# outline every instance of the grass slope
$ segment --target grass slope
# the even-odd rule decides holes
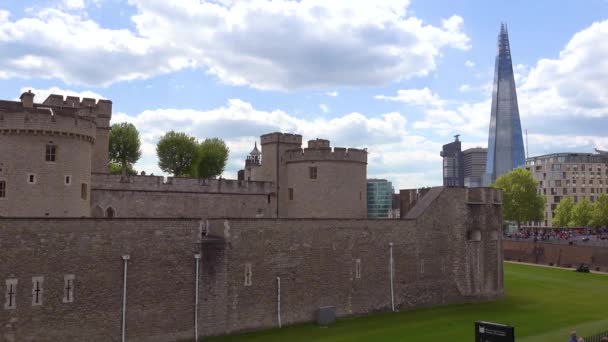
[[[466,342],[474,340],[474,321],[479,320],[493,321],[515,326],[516,338],[517,342],[546,341],[567,341],[569,330],[576,329],[580,335],[588,335],[608,329],[608,276],[601,274],[584,274],[566,270],[509,263],[505,263],[505,297],[495,302],[478,304],[470,304],[418,309],[395,313],[386,313],[348,319],[341,319],[325,329],[312,324],[302,324],[280,329],[275,329],[239,335],[205,339],[205,341],[221,342],[226,341],[287,341],[291,342],[306,341],[336,342],[341,341],[461,341]]]

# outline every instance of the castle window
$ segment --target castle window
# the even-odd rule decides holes
[[[244,284],[246,286],[251,286],[252,284],[252,264],[250,263],[246,263],[245,266],[245,272],[244,277],[245,275]]]
[[[40,276],[36,277],[33,277],[32,280],[32,304],[33,306],[37,306],[42,305],[42,301],[43,287],[42,285],[44,280],[44,277]]]
[[[87,198],[88,193],[87,189],[87,185],[86,183],[82,183],[81,186],[81,198],[84,200],[88,199]]]
[[[67,175],[66,175],[64,179],[64,184],[66,185],[70,185],[71,183],[71,176]]]
[[[2,180],[0,180],[0,198],[5,198],[6,196],[6,181]]]
[[[37,175],[29,173],[31,174],[28,174],[28,178],[27,179],[29,184],[35,184],[36,182],[36,176]]]
[[[56,160],[56,156],[57,146],[55,145],[46,145],[46,155],[45,160],[48,162],[55,162]]]
[[[70,303],[74,301],[74,282],[75,276],[70,274],[68,275],[64,275],[64,292],[63,303]]]
[[[115,211],[112,207],[108,207],[106,211],[106,217],[111,218],[115,217]]]
[[[18,279],[7,279],[6,281],[6,285],[5,300],[4,309],[15,309],[16,307],[16,301],[17,287]]]
[[[309,167],[309,178],[312,179],[317,179],[317,167]]]
[[[356,279],[360,279],[361,277],[361,259],[356,259],[355,262],[355,277]]]
[[[288,190],[289,200],[293,200],[294,196],[294,192],[293,188],[288,188]]]

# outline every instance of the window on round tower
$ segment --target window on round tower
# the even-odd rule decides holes
[[[48,144],[46,146],[45,160],[48,162],[55,162],[56,160],[57,145]]]

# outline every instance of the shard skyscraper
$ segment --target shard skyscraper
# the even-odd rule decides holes
[[[525,157],[523,139],[516,92],[507,28],[506,25],[502,24],[498,40],[498,49],[495,64],[495,70],[492,97],[491,117],[489,129],[487,160],[483,183],[485,187],[495,181],[497,177],[525,164]]]

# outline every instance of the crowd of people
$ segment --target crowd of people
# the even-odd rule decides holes
[[[584,338],[582,337],[578,337],[577,339],[577,335],[576,331],[572,331],[568,340],[568,342],[586,342]],[[608,336],[602,336],[600,342],[608,342]]]
[[[606,228],[595,229],[583,228],[569,228],[565,229],[551,228],[532,228],[522,228],[514,232],[509,232],[505,234],[505,238],[519,240],[542,241],[554,241],[577,242],[590,242],[599,241],[608,243],[608,229]]]

